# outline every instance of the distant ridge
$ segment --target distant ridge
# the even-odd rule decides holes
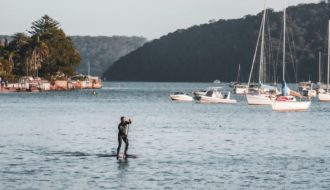
[[[114,36],[110,37],[104,36],[70,36],[80,54],[81,58],[81,62],[77,70],[78,73],[87,74],[88,70],[87,62],[90,61],[90,71],[92,75],[102,76],[104,72],[113,62],[117,60],[122,56],[126,55],[132,51],[140,47],[147,41],[146,38],[142,37],[132,36],[134,37],[122,36]],[[0,40],[4,41],[6,38],[9,42],[11,40],[11,36],[7,35],[0,35]]]
[[[261,20],[261,13],[254,16],[248,15],[241,19],[221,20],[197,26],[193,26],[187,29],[179,30],[145,44],[140,48],[122,57],[111,66],[104,74],[107,79],[118,81],[195,81],[208,82],[217,79],[224,81],[236,81],[238,64],[241,64],[241,81],[247,81],[250,69]],[[330,9],[328,3],[322,2],[317,4],[302,4],[288,8],[288,36],[292,42],[291,51],[294,56],[287,55],[290,66],[287,67],[287,73],[295,73],[298,75],[289,75],[288,82],[292,82],[310,79],[316,81],[318,73],[318,51],[326,52],[327,23],[330,18]],[[278,60],[282,55],[278,50],[281,44],[282,13],[268,10],[269,23],[271,27],[272,44],[273,48],[272,57],[272,62],[277,63],[275,68],[271,65],[268,72],[272,73],[277,72],[276,76],[281,76],[281,64]]]
[[[90,70],[92,75],[102,76],[102,75],[106,69],[122,56],[126,55],[132,51],[140,47],[147,41],[146,38],[133,36],[134,37],[120,36],[114,36],[110,37],[104,36],[70,36],[79,52],[81,56],[82,60],[77,70],[77,72],[81,73],[86,74],[88,69],[87,62],[89,61],[91,66]]]

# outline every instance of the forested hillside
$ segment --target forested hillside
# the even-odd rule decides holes
[[[111,37],[101,36],[94,37],[88,36],[70,36],[79,52],[81,56],[81,61],[79,66],[76,71],[79,73],[87,74],[88,70],[88,60],[90,64],[90,71],[92,75],[102,76],[104,72],[113,62],[117,60],[121,57],[142,46],[146,41],[146,39],[142,37],[137,37],[115,36]]]
[[[247,81],[250,70],[262,18],[262,11],[257,15],[248,15],[240,19],[220,20],[182,30],[178,30],[151,42],[121,58],[112,65],[103,75],[111,80],[132,81],[212,81],[216,79],[223,81],[236,81],[237,71],[239,63],[241,66],[241,81]],[[318,51],[323,52],[323,65],[325,65],[328,21],[330,18],[330,11],[329,4],[323,2],[316,4],[303,4],[296,6],[287,8],[287,25],[288,29],[287,38],[287,72],[288,82],[293,82],[311,79],[316,81],[318,77]],[[281,56],[283,20],[282,12],[275,12],[271,10],[267,10],[267,25],[270,31],[266,31],[268,39],[272,39],[267,43],[267,52],[268,54],[267,63],[269,82],[275,78],[280,79],[282,69]]]
[[[88,70],[87,64],[89,60],[90,66],[90,71],[92,75],[102,76],[104,72],[113,62],[117,60],[121,57],[142,46],[146,42],[146,38],[142,37],[111,36],[113,37],[99,36],[94,37],[88,36],[70,36],[76,47],[80,54],[81,60],[79,65],[76,70],[77,73],[87,74]],[[6,38],[8,44],[13,38],[12,36],[4,35],[0,35],[0,42],[5,43]]]

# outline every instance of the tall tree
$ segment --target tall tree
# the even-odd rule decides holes
[[[80,56],[72,41],[59,26],[61,24],[47,15],[43,15],[39,20],[32,22],[31,31],[27,32],[32,36],[28,36],[23,33],[16,33],[13,37],[12,41],[9,44],[5,43],[0,49],[0,58],[13,65],[14,68],[13,73],[17,75],[28,75],[39,76],[50,78],[58,73],[70,76],[75,74],[75,68],[80,64]],[[10,67],[6,68],[11,71]]]
[[[49,38],[45,40],[45,41],[49,48],[49,55],[44,64],[41,70],[42,73],[53,74],[60,72],[65,74],[69,76],[75,74],[75,69],[79,64],[80,60],[80,56],[78,51],[76,50],[74,45],[72,41],[69,37],[67,37],[63,31],[64,30],[58,29],[60,30],[54,30],[50,31]]]
[[[41,36],[50,33],[54,30],[58,30],[60,25],[59,26],[59,22],[58,22],[47,15],[43,15],[39,20],[32,22],[31,31],[28,32],[33,36]]]
[[[13,73],[17,75],[27,75],[31,74],[29,72],[30,70],[27,64],[27,60],[29,56],[30,49],[31,39],[30,37],[23,33],[17,33],[13,35],[13,39],[9,44],[7,48],[8,54],[14,64],[14,66]]]
[[[80,56],[73,43],[71,39],[67,37],[63,30],[59,28],[59,22],[58,22],[47,15],[44,15],[41,19],[33,22],[31,28],[32,30],[28,32],[31,34],[32,42],[31,46],[32,50],[31,53],[30,62],[33,66],[33,69],[42,76],[50,77],[58,72],[63,73],[68,76],[75,75],[75,69],[79,64],[80,60]]]

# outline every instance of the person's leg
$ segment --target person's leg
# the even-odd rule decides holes
[[[118,135],[118,142],[117,155],[117,159],[119,159],[119,155],[122,142],[122,139],[120,135]]]
[[[127,156],[127,152],[129,144],[129,142],[127,137],[126,135],[123,139],[123,140],[125,143],[125,149],[124,154],[126,158]]]

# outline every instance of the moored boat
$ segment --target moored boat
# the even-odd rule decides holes
[[[235,86],[234,84],[233,91],[235,94],[246,94],[248,91],[248,86],[243,84],[236,84]]]
[[[170,97],[172,101],[185,102],[189,102],[193,101],[193,98],[190,96],[182,92],[176,92],[172,94],[171,93]]]
[[[319,101],[324,102],[330,102],[330,89],[329,89],[325,90],[325,91],[318,94]]]
[[[206,95],[207,90],[196,90],[198,91],[194,91],[193,94],[195,98],[202,95]]]
[[[217,88],[213,87],[215,88],[210,88],[206,93],[205,95],[197,96],[196,98],[198,102],[203,103],[225,103],[229,104],[236,103],[238,102],[234,99],[230,99],[231,92],[221,92],[217,89],[221,89],[219,87]]]
[[[276,98],[276,99],[272,104],[272,110],[275,111],[304,111],[308,110],[311,104],[311,101],[302,101],[304,100],[297,101],[296,97],[302,98],[302,96],[298,93],[294,91],[291,91],[287,86],[285,80],[285,68],[286,58],[285,60],[286,50],[286,7],[284,7],[283,16],[283,51],[282,70],[283,68],[282,75],[282,94]],[[286,0],[284,0],[284,1],[286,5]]]
[[[251,105],[271,105],[273,100],[275,100],[275,96],[268,94],[247,94],[246,96],[248,104]]]
[[[316,97],[317,93],[316,90],[313,89],[313,85],[314,86],[312,82],[310,81],[306,81],[308,82],[300,82],[298,85],[299,92],[303,94],[303,96],[314,97]]]
[[[329,84],[330,66],[330,21],[329,19],[328,28],[328,56],[327,73],[327,85],[326,89],[321,89],[320,93],[319,93],[318,97],[320,101],[330,101],[330,88]]]
[[[276,87],[271,86],[263,84],[266,80],[266,71],[265,64],[266,66],[265,45],[265,33],[267,9],[266,8],[266,2],[265,0],[265,5],[263,13],[263,15],[258,38],[254,54],[250,72],[249,77],[248,84],[249,88],[247,92],[246,93],[246,97],[248,105],[271,105],[273,100],[275,99],[275,95],[277,91]],[[254,83],[251,83],[252,76],[255,66],[257,56],[257,52],[260,52],[260,59],[258,67],[259,67],[258,71],[259,71],[257,74],[259,83],[258,84]]]
[[[297,101],[295,97],[293,96],[280,96],[273,102],[272,106],[272,110],[275,111],[303,111],[307,110],[310,106],[311,105],[311,101]]]

